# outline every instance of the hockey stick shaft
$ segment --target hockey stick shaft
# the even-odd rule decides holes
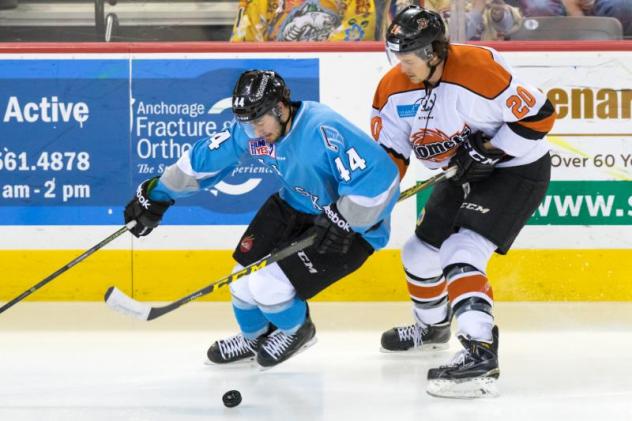
[[[112,234],[65,265],[16,297],[6,303],[0,307],[0,314],[26,298],[50,282],[76,265],[123,234],[136,225],[136,221],[130,221],[128,224],[122,227]]]
[[[233,282],[242,277],[250,274],[271,264],[281,260],[310,246],[315,242],[315,235],[311,235],[286,247],[278,252],[270,254],[236,272],[222,278],[205,287],[198,290],[165,306],[159,307],[152,307],[147,304],[139,302],[131,298],[117,288],[112,286],[106,291],[105,298],[105,302],[113,309],[143,320],[152,320],[176,309],[183,305],[200,297],[211,293],[218,288],[228,285]]]
[[[398,203],[402,201],[435,184],[445,179],[452,177],[456,172],[456,167],[449,167],[445,171],[430,178],[407,189],[400,193],[400,195],[398,199]]]
[[[198,290],[169,304],[159,307],[154,307],[133,299],[114,286],[109,287],[104,298],[108,306],[115,310],[139,319],[149,321],[175,310],[181,306],[200,297],[207,295],[219,288],[227,285],[241,278],[300,251],[313,245],[316,238],[315,234],[293,243],[276,252],[270,254],[236,272],[222,278],[205,287]],[[398,202],[402,201],[431,186],[453,175],[456,170],[452,167],[443,172],[406,190],[399,195]]]

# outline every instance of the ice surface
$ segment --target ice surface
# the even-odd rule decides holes
[[[108,309],[103,303],[21,303],[0,317],[0,420],[232,420],[430,420],[458,421],[495,420],[528,421],[632,420],[632,303],[498,303],[496,314],[500,329],[501,397],[483,400],[449,400],[430,397],[425,392],[427,368],[448,361],[459,345],[453,337],[450,350],[427,356],[417,353],[398,355],[379,353],[380,332],[412,319],[408,303],[312,303],[311,310],[318,332],[316,345],[276,368],[261,372],[249,363],[235,368],[203,365],[207,348],[213,340],[236,332],[229,303],[192,303],[156,321],[146,322],[129,319]],[[230,409],[222,405],[222,394],[231,389],[239,389],[244,399],[240,406]]]

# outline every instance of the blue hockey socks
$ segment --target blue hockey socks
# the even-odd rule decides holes
[[[254,339],[266,332],[269,326],[268,321],[260,309],[256,306],[252,305],[233,297],[232,300],[234,314],[237,322],[244,337],[250,339]]]
[[[290,302],[275,306],[260,306],[261,311],[265,317],[287,335],[293,335],[304,323],[307,316],[307,305],[305,301],[295,297]]]

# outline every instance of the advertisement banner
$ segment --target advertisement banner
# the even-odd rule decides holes
[[[0,110],[3,119],[0,128],[0,192],[2,199],[0,210],[0,225],[116,224],[121,222],[120,213],[112,215],[112,207],[122,205],[129,194],[129,62],[125,60],[3,60],[0,64]]]
[[[121,60],[110,59],[88,60],[65,59],[57,60],[2,60],[0,78],[0,103],[3,119],[0,131],[0,191],[3,205],[0,209],[0,225],[114,225],[122,223],[122,209],[139,183],[148,178],[161,174],[166,166],[173,163],[197,141],[224,130],[233,118],[230,110],[232,90],[241,71],[255,68],[275,70],[283,76],[296,98],[319,101],[319,59],[276,59],[143,59]],[[281,186],[275,176],[258,162],[246,158],[221,182],[208,191],[180,200],[178,206],[165,217],[164,225],[242,225],[248,223],[262,202]]]
[[[544,198],[526,225],[548,225],[552,226],[571,225],[632,225],[632,181],[552,181]],[[417,212],[420,213],[433,190],[429,189],[417,194]]]

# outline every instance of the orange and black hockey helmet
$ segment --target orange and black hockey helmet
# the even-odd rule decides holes
[[[435,12],[416,5],[410,5],[396,15],[388,29],[386,37],[386,49],[395,53],[401,53],[414,52],[425,60],[430,60],[435,52],[432,44],[435,41],[446,41],[446,27],[440,15]]]

